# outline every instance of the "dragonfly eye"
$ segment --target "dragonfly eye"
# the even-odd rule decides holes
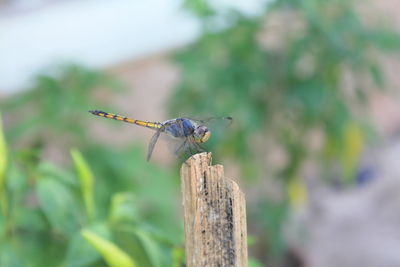
[[[208,130],[206,126],[200,126],[196,129],[196,133],[198,142],[204,143],[205,142],[208,140],[211,134],[209,130]]]
[[[202,137],[201,140],[202,143],[206,142],[210,137],[211,136],[211,132],[207,130]]]

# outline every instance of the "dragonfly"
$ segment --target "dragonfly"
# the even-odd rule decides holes
[[[161,122],[153,122],[135,119],[98,110],[90,110],[89,112],[94,115],[106,118],[111,119],[149,128],[156,131],[151,138],[148,146],[147,161],[149,161],[151,157],[156,144],[160,136],[163,134],[177,141],[175,146],[176,146],[174,153],[178,156],[188,152],[192,155],[198,152],[203,152],[206,150],[200,145],[208,141],[211,135],[211,131],[208,127],[211,123],[215,125],[222,124],[226,126],[232,123],[232,117],[224,117],[210,118],[202,120],[181,117]]]

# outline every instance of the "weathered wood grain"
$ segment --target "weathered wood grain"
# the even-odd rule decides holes
[[[247,266],[247,239],[246,222],[245,199],[237,184],[233,181],[224,177],[223,165],[210,166],[211,162],[211,153],[201,153],[195,155],[190,158],[182,165],[181,172],[182,191],[184,211],[186,259],[188,267],[239,266]]]

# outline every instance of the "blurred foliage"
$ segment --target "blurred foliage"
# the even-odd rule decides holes
[[[289,158],[282,176],[288,178],[294,175],[308,151],[309,133],[318,130],[322,132],[327,143],[331,142],[340,143],[345,142],[346,127],[354,122],[355,117],[351,105],[363,108],[369,90],[377,87],[383,87],[383,80],[379,62],[379,53],[394,51],[400,47],[399,35],[381,28],[365,27],[354,9],[354,1],[341,0],[327,1],[310,0],[306,1],[275,1],[265,9],[265,13],[259,16],[248,17],[235,10],[223,10],[215,8],[207,1],[187,0],[184,5],[200,17],[206,26],[202,37],[193,45],[176,55],[176,62],[182,67],[183,79],[171,99],[171,110],[174,115],[184,113],[204,115],[217,114],[228,114],[233,116],[238,127],[232,128],[226,145],[229,149],[226,154],[233,152],[243,166],[252,165],[255,159],[252,141],[260,134],[265,135],[282,145],[288,153]],[[343,79],[348,74],[353,75],[355,84],[351,86],[344,84]],[[219,21],[229,21],[231,25],[225,26],[221,28]],[[368,84],[369,78],[376,84]],[[265,154],[266,149],[257,154]]]
[[[317,160],[328,178],[339,164],[345,183],[352,184],[357,171],[357,164],[368,137],[365,130],[367,123],[360,114],[364,114],[369,92],[385,86],[379,55],[399,50],[399,36],[382,26],[367,27],[354,8],[355,2],[346,0],[319,1],[276,0],[265,6],[257,16],[248,16],[233,8],[216,8],[211,1],[185,0],[184,7],[198,16],[204,27],[204,33],[198,41],[176,55],[176,61],[182,68],[182,80],[171,98],[170,107],[172,115],[195,114],[199,117],[231,115],[235,122],[225,131],[216,131],[208,144],[216,159],[231,157],[241,168],[243,176],[253,180],[248,186],[259,190],[250,196],[257,205],[248,207],[249,230],[254,237],[252,244],[258,252],[257,259],[251,259],[250,266],[273,266],[271,256],[285,255],[285,245],[282,230],[287,212],[307,201],[306,189],[300,178],[304,161],[311,157]],[[114,110],[109,100],[115,93],[123,93],[123,86],[109,75],[77,65],[64,65],[38,75],[33,87],[24,92],[1,101],[0,108],[6,127],[0,125],[0,266],[182,266],[184,259],[182,223],[177,219],[179,191],[177,172],[148,164],[145,160],[143,147],[129,142],[122,148],[96,142],[89,132],[87,111],[93,107]],[[263,181],[267,177],[281,177],[280,193],[271,199]],[[284,153],[284,164],[275,164],[268,159],[279,147]],[[322,144],[317,151],[311,149],[314,133],[321,135]],[[49,160],[49,151],[57,151],[60,158]],[[351,85],[346,83],[347,74],[353,77]]]
[[[251,221],[263,227],[262,233],[267,240],[269,251],[283,251],[281,229],[289,205],[304,199],[304,186],[300,181],[290,182],[301,178],[301,168],[307,159],[312,159],[324,170],[319,174],[324,177],[343,177],[342,181],[354,185],[358,161],[372,127],[365,116],[369,92],[385,87],[381,64],[382,55],[400,51],[400,36],[389,27],[366,22],[357,7],[366,3],[346,0],[308,0],[304,1],[286,0],[267,1],[256,16],[249,16],[232,7],[222,6],[215,2],[203,0],[185,0],[184,7],[199,18],[203,26],[203,34],[196,42],[183,51],[178,52],[175,58],[182,71],[182,80],[171,98],[170,107],[172,115],[187,114],[197,114],[201,116],[231,115],[234,119],[234,124],[223,138],[219,137],[210,142],[217,156],[233,157],[240,167],[244,178],[260,177],[265,178],[273,176],[282,178],[281,199],[273,199],[260,195],[260,207],[250,207]],[[284,154],[284,164],[268,160],[282,150]],[[315,149],[316,136],[321,139],[319,147]]]
[[[74,64],[66,64],[59,66],[53,66],[50,70],[38,75],[35,79],[33,87],[26,91],[1,103],[2,109],[6,111],[7,115],[11,116],[10,120],[17,121],[7,129],[7,137],[12,142],[18,139],[27,139],[31,143],[38,143],[36,144],[48,143],[52,141],[59,142],[59,135],[63,134],[63,138],[84,144],[90,139],[86,134],[85,127],[85,120],[79,120],[80,117],[87,112],[87,107],[93,105],[106,106],[107,99],[93,98],[94,94],[108,93],[106,88],[111,88],[117,92],[124,89],[123,85],[115,79],[105,74]]]
[[[88,121],[93,118],[87,112],[90,108],[109,105],[109,95],[122,92],[123,86],[113,78],[103,73],[75,65],[63,65],[38,76],[34,88],[1,101],[1,112],[8,122],[3,139],[3,130],[0,125],[0,266],[72,266],[182,266],[183,240],[183,225],[177,220],[179,189],[176,175],[166,169],[155,166],[150,167],[146,161],[144,148],[133,143],[119,149],[113,146],[96,142],[89,133]],[[46,151],[56,148],[61,158],[53,160]],[[72,149],[70,158],[68,151],[74,146],[80,149]]]
[[[5,187],[5,182],[6,176],[5,178],[6,173],[7,159],[8,159],[7,154],[7,148],[3,132],[2,121],[0,116],[0,208],[3,213],[7,213],[7,199]]]

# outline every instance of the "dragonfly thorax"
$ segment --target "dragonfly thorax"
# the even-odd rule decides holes
[[[202,125],[197,127],[196,126],[194,133],[193,133],[195,141],[199,143],[203,143],[207,141],[210,138],[211,134],[211,133],[206,126]]]

